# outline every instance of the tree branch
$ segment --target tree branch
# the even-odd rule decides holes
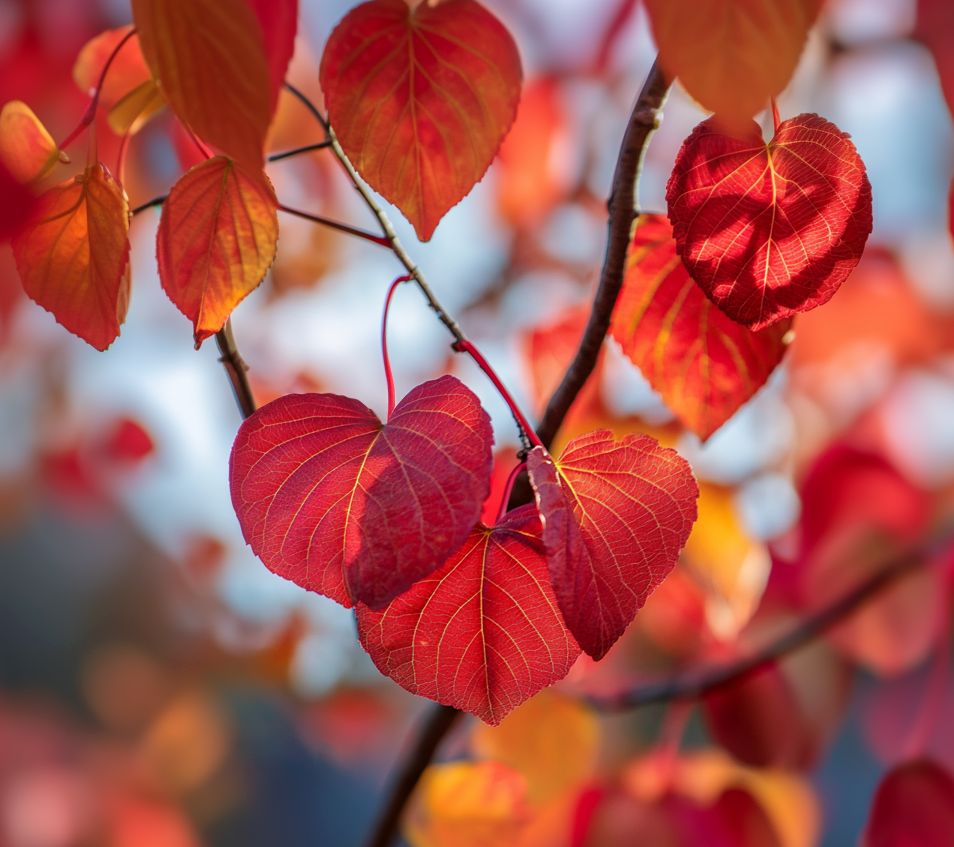
[[[611,316],[622,286],[626,256],[635,214],[636,185],[644,152],[651,134],[657,125],[657,116],[670,86],[656,59],[650,71],[630,116],[619,154],[608,204],[609,213],[607,246],[599,283],[592,310],[577,352],[564,377],[548,404],[536,432],[545,446],[550,446],[574,401],[594,370],[598,355],[609,328]]]
[[[588,703],[603,711],[616,712],[653,704],[695,700],[707,694],[747,678],[770,664],[802,648],[834,626],[849,617],[874,596],[931,561],[954,542],[954,529],[949,527],[934,538],[890,560],[866,579],[828,605],[821,608],[754,653],[727,664],[699,668],[656,682],[641,683],[613,694],[587,697]]]
[[[254,413],[257,407],[247,376],[247,366],[238,351],[229,318],[221,330],[215,336],[217,345],[221,355],[219,360],[223,365],[232,387],[233,393],[243,418],[247,419]]]

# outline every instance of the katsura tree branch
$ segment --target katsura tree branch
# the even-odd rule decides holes
[[[607,247],[592,310],[576,353],[560,384],[552,396],[536,431],[544,445],[550,446],[577,396],[593,372],[601,347],[609,329],[611,317],[622,287],[627,250],[636,213],[636,186],[643,156],[650,136],[657,125],[657,116],[670,86],[661,69],[657,58],[652,66],[629,119],[619,153],[608,204],[609,215]]]
[[[589,696],[586,701],[601,711],[616,712],[653,704],[695,700],[729,685],[740,682],[769,665],[804,647],[853,614],[867,602],[898,581],[930,563],[954,542],[954,528],[949,527],[946,531],[892,559],[840,597],[801,620],[790,629],[752,654],[726,664],[699,668],[654,682],[641,683],[613,694]]]

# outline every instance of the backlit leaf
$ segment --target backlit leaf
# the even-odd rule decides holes
[[[175,112],[202,139],[249,168],[261,168],[263,161],[263,145],[271,114],[269,73],[261,31],[255,15],[246,0],[194,0],[184,3],[179,0],[132,0],[134,18],[145,59],[166,98]]]
[[[707,298],[689,275],[677,253],[669,222],[661,215],[640,216],[629,251],[624,285],[612,319],[611,334],[679,419],[703,439],[708,438],[744,404],[765,382],[786,352],[785,337],[792,323],[789,319],[756,333],[729,318]]]
[[[744,127],[745,121],[768,106],[769,98],[776,96],[786,87],[796,67],[809,31],[822,5],[821,0],[646,0],[653,35],[659,49],[662,66],[670,77],[677,76],[690,95],[708,110],[716,112],[731,128]]]
[[[871,192],[864,165],[847,135],[819,116],[804,114],[783,122],[772,141],[765,145],[758,127],[752,122],[743,138],[721,134],[711,118],[697,126],[682,147],[667,188],[667,200],[678,251],[689,272],[710,299],[730,317],[756,331],[796,313],[811,310],[830,299],[858,263],[872,227]]]
[[[103,82],[103,86],[100,92],[100,102],[107,107],[112,106],[136,88],[152,79],[152,75],[143,56],[138,35],[133,35],[122,47],[116,55]],[[73,68],[73,78],[78,88],[85,94],[90,93],[97,85],[108,60],[122,40],[129,34],[130,26],[124,26],[103,32],[88,41],[80,51]]]
[[[599,660],[624,631],[646,599],[672,569],[695,521],[698,490],[688,463],[673,450],[662,447],[649,436],[627,436],[618,441],[605,429],[571,440],[558,461],[538,447],[528,455],[528,470],[544,525],[544,536],[551,579],[565,622],[584,651]]]
[[[474,0],[447,0],[437,5],[426,3],[408,5],[404,0],[369,0],[351,11],[332,33],[321,61],[321,80],[331,122],[343,148],[364,179],[405,214],[423,241],[429,239],[444,214],[467,194],[486,171],[514,119],[519,99],[522,73],[516,46],[504,26]]]
[[[271,97],[271,113],[275,110],[293,52],[298,23],[298,0],[248,0],[259,24],[263,39],[266,61],[268,67]]]
[[[109,126],[118,136],[137,132],[148,120],[165,106],[165,99],[155,82],[149,79],[132,90],[122,98],[109,110],[107,118]]]
[[[521,775],[500,764],[493,762],[466,763],[459,762],[431,766],[424,772],[405,819],[404,834],[412,847],[492,847],[515,844],[531,814],[526,799],[526,784]]]
[[[232,311],[262,280],[276,254],[278,234],[277,199],[262,173],[251,173],[232,160],[219,155],[190,169],[173,187],[163,207],[157,238],[158,267],[162,286],[174,304],[193,322],[196,345],[220,330]]]
[[[378,669],[409,691],[471,713],[494,725],[537,691],[565,677],[580,651],[562,620],[549,580],[538,518],[531,504],[509,513],[495,528],[477,525],[460,548],[436,572],[418,582],[379,613],[359,605],[357,612],[359,637]]]
[[[861,847],[946,847],[954,842],[954,780],[948,772],[934,762],[922,759],[906,763],[892,770],[882,781],[875,796],[867,825],[861,841]]]
[[[357,600],[379,608],[440,566],[464,542],[477,520],[489,487],[492,439],[490,421],[474,394],[454,377],[445,376],[416,387],[398,404],[386,425],[359,401],[331,394],[289,394],[262,407],[240,427],[229,464],[232,501],[247,542],[269,568],[280,575],[349,607]]]
[[[125,192],[101,164],[95,164],[73,179],[53,188],[41,195],[26,226],[12,241],[17,266],[27,294],[36,302],[51,312],[59,323],[100,350],[105,350],[117,337],[127,310],[130,287],[128,230],[129,226],[129,208]]]
[[[47,174],[57,162],[59,153],[55,142],[47,130],[29,106],[21,101],[16,100],[5,103],[0,113],[0,159],[13,176],[22,183],[28,183],[38,179]]]

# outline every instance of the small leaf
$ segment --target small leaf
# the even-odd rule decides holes
[[[475,395],[454,377],[445,376],[416,387],[397,406],[386,425],[357,400],[330,394],[287,395],[261,408],[240,427],[229,462],[232,500],[246,540],[271,571],[349,607],[356,600],[380,608],[437,568],[463,543],[478,517],[489,488],[492,436],[490,422]]]
[[[117,337],[128,307],[130,283],[128,228],[129,210],[126,194],[102,164],[95,164],[74,179],[53,188],[41,195],[27,225],[12,241],[17,266],[27,294],[37,303],[52,313],[58,322],[99,350],[105,350]]]
[[[260,169],[263,164],[263,145],[271,114],[269,74],[261,31],[255,15],[246,0],[132,0],[134,18],[145,59],[166,98],[177,115],[201,138],[250,169]]]
[[[278,234],[277,201],[270,185],[262,173],[252,173],[230,159],[219,156],[205,161],[189,170],[173,187],[164,205],[157,236],[157,251],[160,280],[169,298],[193,323],[197,348],[208,337],[221,330],[232,311],[263,279],[276,254]]]
[[[667,188],[667,200],[678,251],[689,272],[710,299],[731,318],[757,331],[796,313],[811,310],[830,299],[858,263],[872,227],[871,190],[863,163],[847,134],[819,116],[806,114],[784,121],[770,144],[763,143],[760,130],[753,122],[743,139],[721,134],[711,119],[699,124],[682,146]]]
[[[293,53],[298,25],[298,0],[248,0],[257,19],[263,38],[263,43],[269,75],[271,112],[274,113],[277,103]]]
[[[566,624],[584,651],[595,659],[601,659],[630,623],[647,598],[672,569],[695,521],[698,490],[688,463],[673,450],[663,448],[649,436],[627,436],[617,442],[605,429],[572,440],[556,462],[539,446],[528,455],[528,470],[544,525],[543,539],[546,547],[551,580]]]
[[[629,251],[623,287],[613,315],[611,334],[678,418],[702,439],[708,438],[762,387],[785,353],[785,337],[792,325],[789,319],[756,333],[727,317],[704,294],[689,275],[676,250],[671,227],[663,215],[640,216]]]
[[[359,606],[357,612],[359,637],[378,669],[410,692],[474,714],[489,724],[496,725],[512,710],[545,687],[565,677],[580,651],[564,625],[549,583],[538,518],[531,504],[510,513],[494,528],[477,525],[459,549],[439,569],[378,612]]]
[[[945,769],[931,761],[922,759],[901,764],[885,776],[876,793],[866,828],[861,840],[861,847],[946,847],[954,842],[954,779]]]
[[[778,95],[787,85],[796,67],[808,34],[824,0],[647,0],[646,4],[654,38],[658,46],[661,64],[670,77],[678,76],[688,93],[707,109],[717,113],[729,128],[744,128],[748,119],[767,107],[770,98]]]
[[[342,146],[364,179],[405,214],[421,240],[428,241],[441,218],[472,189],[487,169],[515,117],[520,94],[522,71],[515,43],[501,23],[474,0],[446,0],[438,5],[420,3],[411,10],[405,0],[371,0],[352,10],[332,33],[322,58],[320,75],[330,120]]]
[[[5,103],[0,113],[0,159],[15,178],[25,184],[39,179],[47,174],[55,165],[59,159],[59,152],[54,140],[29,106],[21,101],[15,100]]]
[[[156,114],[165,106],[166,101],[154,80],[149,79],[132,90],[122,98],[109,110],[107,118],[109,127],[118,135],[137,132]]]
[[[138,35],[133,35],[116,55],[103,82],[99,102],[108,107],[112,106],[134,89],[151,80],[152,76],[143,56]],[[103,70],[117,46],[129,34],[130,26],[124,26],[103,32],[88,41],[80,51],[73,68],[73,79],[80,91],[88,95],[99,82]]]

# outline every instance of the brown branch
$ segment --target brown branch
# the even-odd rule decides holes
[[[256,410],[256,403],[247,378],[247,366],[241,357],[237,348],[229,319],[221,330],[215,335],[217,345],[221,355],[219,360],[223,365],[230,382],[235,398],[243,418],[249,418]]]
[[[653,704],[696,700],[707,694],[747,678],[772,663],[804,647],[855,612],[868,601],[893,584],[931,561],[954,542],[954,529],[948,528],[934,538],[890,560],[866,579],[828,605],[821,608],[757,651],[730,663],[696,669],[654,682],[642,683],[612,694],[587,697],[590,704],[603,711],[616,712]]]
[[[548,404],[537,431],[543,444],[550,446],[574,401],[594,370],[598,355],[609,328],[611,316],[622,286],[626,255],[635,214],[635,194],[642,158],[650,136],[657,125],[657,115],[670,86],[656,60],[651,69],[630,116],[621,147],[613,179],[611,193],[608,203],[609,214],[607,246],[599,283],[592,310],[577,352],[564,377]]]

